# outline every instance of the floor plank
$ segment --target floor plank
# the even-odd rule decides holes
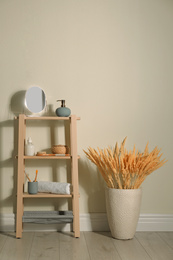
[[[63,260],[85,260],[89,260],[90,258],[88,251],[86,242],[84,237],[83,232],[80,232],[80,238],[74,238],[74,237],[73,233],[67,232],[63,233],[59,233],[60,252],[60,259]]]
[[[8,236],[6,233],[0,232],[0,252],[1,252],[4,246]]]
[[[59,243],[59,236],[58,232],[36,232],[33,239],[30,255],[28,260],[36,260],[38,259],[45,260],[49,259],[54,260],[58,260],[60,259],[59,254],[60,256]]]
[[[173,232],[158,232],[159,236],[173,249]]]
[[[120,240],[114,239],[113,241],[114,245],[118,252],[122,260],[151,260],[151,258],[135,237],[133,239],[129,240]]]
[[[92,260],[98,260],[96,259],[103,260],[107,259],[112,260],[119,260],[121,259],[116,249],[113,244],[112,239],[107,232],[98,232],[100,233],[92,232],[84,232],[84,234],[89,252],[90,258]]]
[[[74,238],[74,237],[72,232],[29,232],[24,232],[22,239],[15,239],[15,233],[0,233],[0,260],[39,260],[37,259],[46,260],[44,259],[57,260],[98,260],[106,259],[113,260],[173,260],[173,232],[136,232],[134,239],[130,240],[119,240],[112,238],[110,232],[81,232],[80,238]]]
[[[150,256],[152,260],[173,260],[173,249],[170,248],[159,236],[156,232],[137,232],[136,235],[136,237],[140,243],[145,249]]]
[[[16,233],[11,233],[13,234],[7,234],[7,238],[4,246],[1,252],[0,253],[0,259],[5,260],[28,260],[30,252],[32,242],[34,233],[24,233],[22,239],[16,239],[15,234]]]

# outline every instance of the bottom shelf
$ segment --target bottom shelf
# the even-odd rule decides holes
[[[67,223],[72,223],[73,221],[73,215],[72,211],[24,211],[23,217],[22,218],[22,222],[27,223],[35,223],[46,224]]]

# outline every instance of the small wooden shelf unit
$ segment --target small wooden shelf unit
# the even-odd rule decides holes
[[[28,117],[23,114],[21,114],[17,117],[18,121],[18,155],[16,156],[18,160],[17,186],[17,201],[16,224],[16,238],[22,238],[22,232],[23,228],[22,227],[23,223],[22,220],[24,213],[24,199],[31,198],[72,198],[73,227],[74,237],[80,237],[79,214],[79,200],[78,177],[78,161],[79,157],[77,154],[77,120],[81,119],[75,115],[71,115],[70,117]],[[24,156],[24,149],[26,134],[26,120],[69,120],[70,124],[70,152],[71,150],[70,156]],[[71,182],[73,189],[72,194],[63,194],[41,193],[34,194],[32,195],[24,192],[24,180],[25,164],[25,160],[39,160],[37,159],[43,160],[47,159],[52,160],[71,160]]]

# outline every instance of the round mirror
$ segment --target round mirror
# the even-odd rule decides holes
[[[28,110],[33,113],[38,113],[44,110],[44,109],[46,105],[46,99],[44,91],[39,87],[34,86],[27,90],[25,97],[25,104]]]

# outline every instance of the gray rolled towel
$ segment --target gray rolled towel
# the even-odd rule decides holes
[[[71,185],[70,183],[54,182],[39,181],[38,184],[38,192],[45,192],[61,194],[70,194],[71,189]]]

